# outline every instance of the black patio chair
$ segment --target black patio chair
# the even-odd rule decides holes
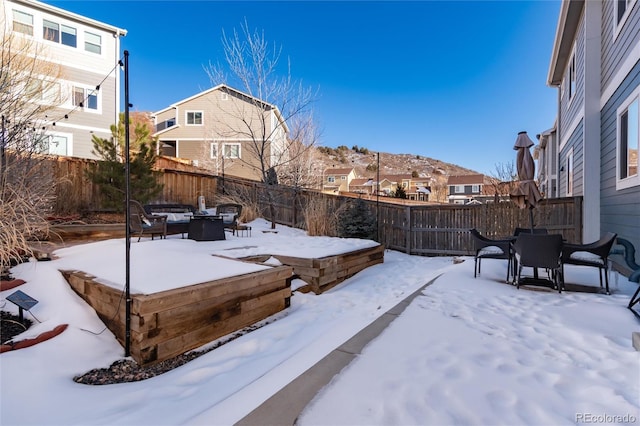
[[[562,236],[557,234],[550,234],[546,235],[527,233],[521,233],[513,244],[514,254],[517,267],[516,280],[515,278],[517,289],[522,285],[535,285],[556,288],[561,293],[563,284],[561,265],[561,254],[563,245]],[[534,272],[534,278],[523,279],[522,272],[524,267],[529,267],[534,269],[535,272],[537,268],[544,268],[548,271],[549,279],[538,278]]]
[[[512,263],[512,259],[510,247],[510,240],[496,240],[490,239],[481,235],[476,228],[470,230],[474,244],[474,278],[481,273],[481,263],[482,259],[501,259],[508,260],[506,282],[509,282],[510,272]]]
[[[514,231],[514,236],[518,237],[517,236],[523,233],[533,234],[544,235],[548,234],[548,230],[545,228],[524,228],[516,227]]]
[[[224,203],[216,206],[216,215],[222,216],[223,220],[224,228],[231,230],[234,235],[237,229],[239,220],[242,213],[242,205],[233,203]]]
[[[562,273],[564,277],[564,265],[567,264],[592,267],[598,268],[600,284],[601,289],[603,286],[602,274],[604,273],[606,286],[606,294],[610,294],[609,288],[608,271],[608,257],[617,236],[617,233],[608,232],[597,241],[587,244],[564,244],[562,254]]]
[[[152,241],[155,235],[159,235],[161,239],[166,238],[167,232],[167,216],[151,215],[146,213],[143,207],[138,201],[132,200],[129,201],[130,211],[130,221],[129,225],[130,231],[134,236],[138,236],[138,243],[143,235],[151,235]]]

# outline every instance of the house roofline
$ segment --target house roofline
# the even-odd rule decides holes
[[[538,146],[545,149],[549,138],[552,134],[556,132],[556,125],[555,121],[553,127],[546,130],[537,135],[538,137],[539,142]]]
[[[562,81],[565,68],[572,50],[576,32],[584,5],[584,0],[563,0],[561,5],[552,54],[547,80],[547,85],[552,86],[559,86]]]
[[[12,2],[34,8],[40,9],[40,10],[55,14],[91,25],[98,28],[109,31],[119,36],[127,36],[127,30],[92,19],[85,16],[70,12],[66,10],[34,0],[12,0]]]

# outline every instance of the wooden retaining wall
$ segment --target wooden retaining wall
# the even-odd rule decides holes
[[[82,224],[60,225],[52,225],[49,229],[49,241],[55,242],[62,241],[72,241],[85,240],[96,241],[105,239],[122,238],[126,237],[126,225],[122,223],[120,224]]]
[[[169,359],[260,321],[288,307],[290,302],[293,270],[290,266],[278,266],[268,270],[216,280],[147,295],[141,294],[132,295],[130,348],[132,356],[139,365],[148,365]],[[61,271],[74,291],[95,309],[99,317],[114,334],[124,347],[126,317],[124,296],[122,291],[100,283],[94,277],[79,271]]]
[[[311,291],[317,294],[321,294],[364,269],[370,266],[384,262],[384,248],[381,244],[375,247],[362,249],[338,255],[314,259],[308,259],[288,256],[276,255],[272,255],[283,264],[293,267],[293,272],[308,284],[303,287],[299,291]]]

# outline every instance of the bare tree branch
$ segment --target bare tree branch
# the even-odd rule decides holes
[[[246,19],[239,31],[234,29],[231,35],[223,31],[222,42],[227,67],[233,79],[228,82],[224,67],[211,64],[205,69],[213,86],[224,84],[237,89],[250,96],[245,99],[246,103],[254,107],[250,109],[243,104],[219,103],[231,119],[221,121],[220,137],[239,139],[244,142],[243,158],[238,160],[251,168],[257,162],[262,181],[267,183],[269,170],[273,168],[280,178],[283,167],[303,156],[305,151],[316,143],[319,135],[318,128],[314,123],[312,106],[319,90],[305,87],[301,81],[295,81],[291,76],[289,59],[286,64],[286,72],[281,75],[279,66],[282,55],[282,47],[267,42],[264,33],[257,30],[250,30]]]
[[[496,202],[502,196],[507,196],[514,190],[517,185],[517,173],[514,162],[507,163],[496,163],[494,172],[489,175],[488,180],[490,183],[493,194],[496,198]]]
[[[0,143],[0,266],[4,269],[12,262],[30,253],[29,240],[48,234],[48,224],[46,217],[51,211],[54,199],[55,182],[52,171],[52,163],[43,155],[48,152],[49,140],[45,132],[55,120],[56,107],[64,101],[63,94],[59,81],[62,77],[60,67],[49,59],[45,47],[18,33],[12,32],[6,24],[4,11],[0,11],[0,35],[2,39],[0,77],[0,112],[1,118]]]

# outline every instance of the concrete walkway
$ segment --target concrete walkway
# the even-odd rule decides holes
[[[335,375],[356,358],[367,344],[381,333],[392,322],[399,316],[417,295],[421,294],[424,288],[433,283],[440,276],[438,276],[404,299],[372,323],[310,368],[238,422],[237,426],[276,426],[295,425],[298,417],[307,405],[325,385],[329,383]]]

